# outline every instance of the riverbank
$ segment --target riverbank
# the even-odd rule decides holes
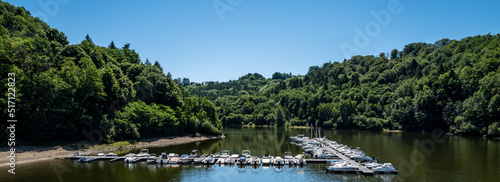
[[[136,143],[131,144],[128,142],[116,142],[113,144],[107,144],[95,145],[83,148],[70,147],[66,146],[39,147],[33,146],[22,146],[16,147],[16,164],[19,164],[32,162],[52,159],[59,157],[72,156],[75,152],[79,152],[80,155],[87,155],[101,152],[106,153],[114,151],[121,151],[126,152],[126,151],[138,148],[154,147],[158,147],[188,143],[193,142],[224,138],[226,136],[222,135],[223,136],[184,136],[166,137],[142,140]],[[10,158],[6,157],[10,155],[10,148],[4,147],[0,149],[0,156],[5,156],[0,158],[0,167],[7,166]],[[118,143],[124,143],[119,145],[115,145]]]

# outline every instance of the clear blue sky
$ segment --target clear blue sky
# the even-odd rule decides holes
[[[225,81],[236,79],[245,74],[257,72],[269,77],[276,71],[305,75],[310,66],[321,65],[326,62],[342,61],[353,54],[370,55],[377,55],[381,52],[389,52],[395,48],[401,51],[406,44],[416,42],[432,43],[443,38],[458,39],[470,36],[500,33],[500,1],[471,1],[385,0],[376,1],[368,0],[318,0],[314,1],[298,0],[188,0],[142,1],[120,0],[101,1],[91,0],[82,1],[72,0],[35,0],[31,1],[7,0],[17,6],[23,6],[34,15],[46,20],[50,26],[58,29],[66,34],[71,44],[79,44],[88,33],[96,45],[107,46],[113,40],[117,46],[129,43],[140,55],[142,60],[159,61],[165,72],[169,72],[175,77],[186,77],[196,82],[211,81]],[[391,18],[388,22],[387,16],[380,16],[383,21],[378,21],[370,12],[388,12]],[[360,37],[357,27],[365,36]],[[219,9],[214,8],[214,2]]]

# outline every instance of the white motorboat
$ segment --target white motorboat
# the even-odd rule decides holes
[[[277,156],[273,158],[273,165],[276,166],[280,166],[285,164],[284,160],[282,160],[284,159],[280,157],[282,156]]]
[[[230,157],[229,152],[229,150],[222,150],[220,157],[221,158],[229,158]]]
[[[95,157],[88,156],[86,157],[80,158],[78,161],[82,163],[91,162],[95,160],[97,158]]]
[[[243,149],[242,154],[241,156],[245,156],[247,158],[251,158],[251,151],[249,150],[244,150]]]
[[[336,155],[324,148],[318,148],[313,152],[313,156],[315,156],[315,158],[320,159],[331,159],[337,157]]]
[[[124,160],[125,163],[134,163],[139,161],[141,159],[137,157],[126,157]]]
[[[351,158],[351,159],[359,162],[372,161],[374,160],[370,157],[365,155],[350,155],[349,158]]]
[[[110,153],[106,154],[106,157],[117,157],[118,155],[114,153]]]
[[[290,137],[290,138],[292,142],[295,142],[302,143],[297,141],[300,141],[298,140],[302,141],[302,139],[304,136],[304,134],[297,134],[299,135],[295,136]]]
[[[369,169],[373,169],[372,168],[381,166],[383,165],[375,162],[370,162],[368,163],[363,163],[364,166]]]
[[[239,154],[232,154],[230,157],[230,158],[237,159],[239,158]]]
[[[175,153],[169,153],[167,156],[168,159],[175,157],[179,157],[179,155]]]
[[[391,163],[384,163],[383,165],[375,167],[372,168],[372,171],[382,173],[380,172],[385,173],[396,173],[399,171],[396,168],[395,169]]]
[[[206,165],[213,165],[215,162],[215,158],[211,155],[207,156],[204,160],[203,158],[202,162],[205,166]]]
[[[303,166],[306,165],[306,160],[304,159],[304,155],[302,154],[298,154],[300,155],[296,155],[295,158],[297,162],[297,165]]]
[[[208,157],[208,155],[206,154],[204,154],[196,158],[194,158],[193,163],[196,164],[201,164],[204,159]]]
[[[251,156],[251,158],[249,160],[249,164],[253,166],[259,166],[261,163],[260,158],[259,160],[258,156],[254,155],[255,156]]]
[[[292,153],[287,151],[284,156],[285,165],[295,165],[297,164],[297,160],[293,157]]]
[[[262,165],[271,165],[272,161],[272,157],[268,154],[265,154],[262,159],[261,161]]]
[[[197,150],[192,150],[189,156],[189,158],[197,158],[201,156],[201,153]]]
[[[360,168],[357,166],[352,165],[345,161],[334,161],[331,165],[326,167],[326,170],[332,172],[354,172],[358,170]]]
[[[136,155],[136,157],[149,157],[150,156],[149,151],[148,149],[141,149],[139,154]]]

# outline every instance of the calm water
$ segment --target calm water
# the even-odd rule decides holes
[[[66,181],[70,182],[125,181],[141,181],[145,182],[154,181],[388,181],[392,180],[397,181],[498,181],[500,177],[500,141],[451,136],[438,137],[437,135],[408,133],[390,133],[355,131],[323,130],[323,133],[330,139],[354,147],[359,147],[369,155],[378,157],[380,161],[393,163],[401,172],[397,175],[385,175],[367,176],[355,174],[339,174],[325,173],[324,164],[309,164],[305,167],[286,167],[279,169],[273,167],[256,169],[249,167],[242,168],[223,166],[204,167],[191,165],[174,167],[168,166],[148,165],[144,163],[132,164],[125,164],[121,162],[97,161],[87,164],[83,164],[70,160],[55,160],[16,165],[16,175],[7,174],[7,167],[0,168],[0,181]],[[301,148],[290,144],[289,137],[302,133],[310,136],[310,129],[257,128],[249,129],[224,129],[228,136],[222,140],[215,140],[164,147],[150,148],[150,152],[158,154],[162,152],[173,152],[181,154],[187,154],[195,148],[203,153],[214,153],[226,149],[234,153],[240,153],[245,149],[250,149],[253,154],[261,155],[268,153],[272,155],[282,155],[286,151],[291,151],[294,155],[302,152]],[[137,150],[123,152],[133,152],[137,154]]]

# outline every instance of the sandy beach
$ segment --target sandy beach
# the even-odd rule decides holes
[[[77,149],[73,147],[58,146],[46,147],[24,146],[15,147],[16,151],[15,156],[16,164],[27,163],[37,161],[52,159],[59,157],[71,156],[78,151],[82,155],[86,155],[94,153],[105,152],[103,153],[119,150],[119,147],[114,146],[110,145],[95,145],[97,146],[92,146],[87,149]],[[213,139],[220,139],[225,136],[201,136],[197,137],[193,136],[178,136],[174,137],[168,137],[142,140],[136,143],[131,144],[121,150],[126,150],[138,148],[155,147],[167,146],[172,145],[201,141]],[[8,147],[2,147],[0,150],[0,156],[4,156],[0,158],[0,167],[7,166],[10,158],[6,157],[11,154]]]

